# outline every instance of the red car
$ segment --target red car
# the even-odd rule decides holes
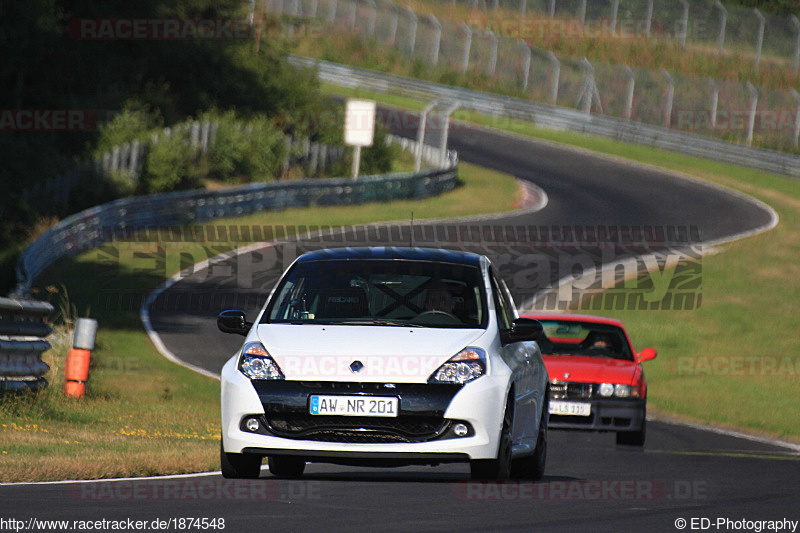
[[[623,445],[644,446],[646,432],[646,401],[647,385],[641,363],[656,358],[656,349],[648,348],[636,353],[622,323],[615,319],[585,315],[551,314],[536,314],[526,316],[541,321],[545,335],[538,341],[550,379],[549,427],[556,429],[577,429],[616,432],[616,442]]]

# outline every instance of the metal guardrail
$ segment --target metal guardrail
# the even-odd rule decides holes
[[[304,57],[290,56],[288,61],[297,67],[317,69],[319,77],[322,81],[346,87],[359,88],[408,96],[424,100],[451,100],[459,102],[462,108],[479,112],[495,117],[498,123],[510,119],[530,122],[539,127],[550,129],[564,130],[605,137],[726,163],[734,164],[800,179],[800,157],[772,150],[735,144],[698,135],[602,115],[587,114],[573,109],[435,83]]]
[[[47,386],[48,382],[43,376],[50,368],[41,358],[41,354],[50,348],[49,342],[45,339],[53,330],[44,322],[53,311],[53,307],[49,303],[36,301],[22,301],[5,298],[0,298],[0,394],[8,392],[18,392],[28,390],[36,391]]]
[[[153,228],[166,228],[170,226],[198,224],[214,219],[239,216],[272,210],[315,205],[346,205],[426,197],[452,190],[457,184],[458,157],[454,152],[448,152],[444,166],[421,171],[348,178],[314,179],[254,183],[212,191],[202,190],[183,191],[120,199],[85,210],[62,220],[50,228],[22,253],[17,264],[17,285],[14,296],[25,297],[30,291],[33,280],[60,257],[80,253],[119,238],[132,238],[135,232]],[[422,156],[431,161],[441,162],[439,151],[426,146]],[[406,149],[416,150],[416,142],[398,139]]]

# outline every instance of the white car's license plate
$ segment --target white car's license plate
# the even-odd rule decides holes
[[[555,401],[551,401],[549,405],[549,413],[556,415],[581,416],[590,416],[591,412],[591,404],[589,403]]]
[[[334,395],[311,395],[309,411],[312,415],[370,416],[375,417],[397,417],[399,409],[399,399],[395,397],[385,397]]]

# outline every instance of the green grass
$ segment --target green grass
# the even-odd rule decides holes
[[[104,247],[104,251],[93,250],[58,262],[36,280],[38,295],[52,299],[69,319],[88,314],[100,322],[87,395],[77,401],[62,394],[64,361],[72,337],[68,327],[60,325],[50,341],[55,346],[42,357],[52,367],[47,376],[52,385],[36,396],[0,397],[0,482],[95,478],[183,473],[218,469],[219,383],[167,361],[153,348],[140,323],[137,306],[129,310],[111,310],[102,304],[101,291],[134,288],[143,293],[156,287],[178,267],[171,264],[160,276],[137,269],[142,260],[120,253],[120,263],[109,268],[102,263],[114,247]],[[516,181],[504,174],[465,164],[460,166],[461,187],[440,196],[422,200],[340,207],[319,207],[271,212],[256,216],[216,221],[220,224],[304,226],[331,226],[407,219],[413,209],[416,219],[463,216],[512,210],[520,195]],[[197,252],[193,257],[205,257],[200,243],[181,243],[181,252]],[[242,243],[222,243],[219,252]]]
[[[797,318],[800,314],[800,238],[800,181],[764,172],[602,138],[542,129],[519,121],[498,122],[491,117],[471,112],[461,114],[458,118],[522,135],[564,144],[667,169],[689,175],[743,192],[772,206],[780,217],[780,226],[766,233],[721,246],[723,253],[707,256],[702,259],[702,304],[699,309],[690,311],[610,311],[601,313],[620,318],[626,326],[637,348],[652,346],[659,351],[658,359],[645,364],[650,387],[649,405],[657,412],[693,421],[733,428],[800,441],[800,419],[797,414],[800,386],[800,338],[797,334]],[[386,104],[420,110],[426,103],[401,96],[354,90],[325,85],[322,89],[333,94],[374,99]],[[700,360],[694,360],[691,372],[687,370],[685,357],[719,357],[728,368],[742,357],[762,357],[750,371],[750,359],[744,360],[748,370],[725,373],[723,366],[708,375]],[[771,376],[771,364],[782,370]]]

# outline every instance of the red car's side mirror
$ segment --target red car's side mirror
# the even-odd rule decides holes
[[[638,362],[642,362],[651,360],[656,358],[658,352],[654,348],[648,347],[639,352],[637,358]]]

